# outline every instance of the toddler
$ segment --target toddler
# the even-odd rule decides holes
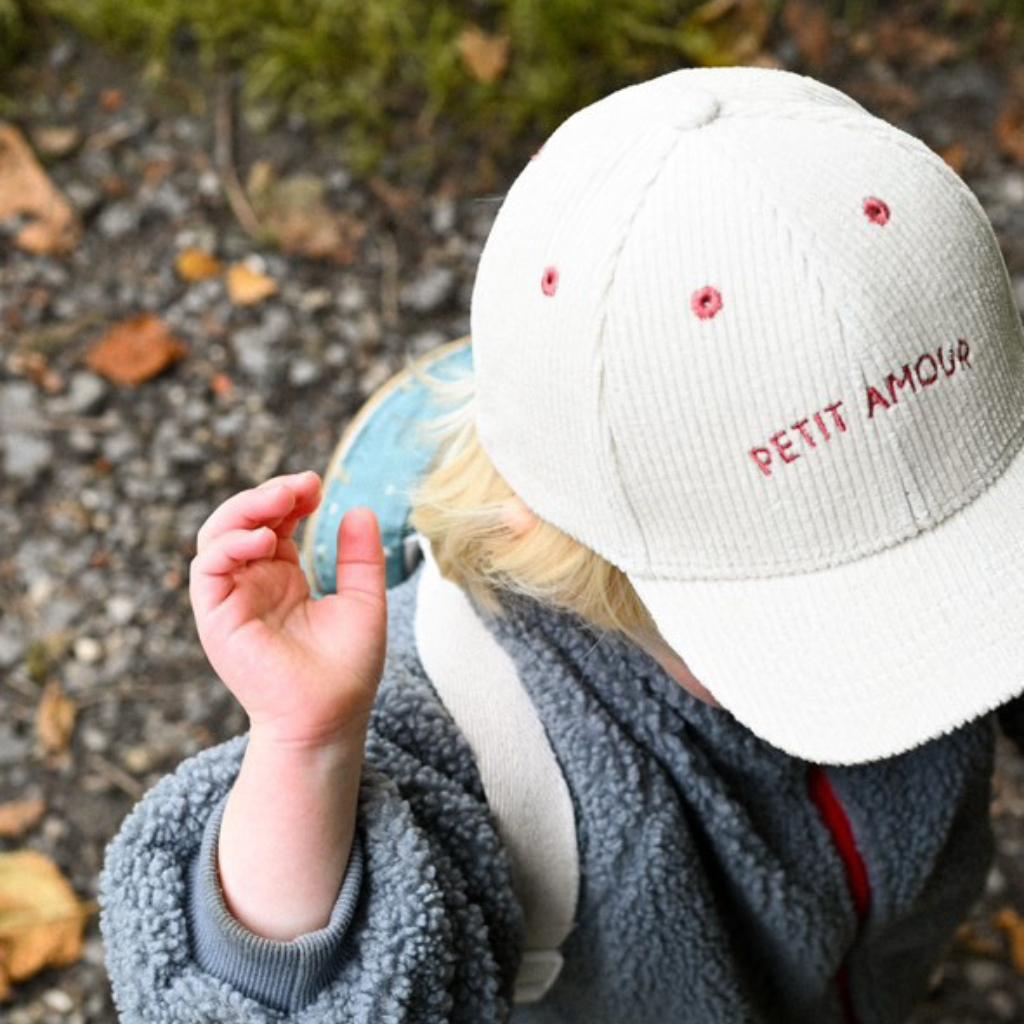
[[[432,466],[413,496],[411,520],[443,576],[462,590],[519,674],[566,780],[578,839],[579,893],[560,973],[538,1002],[512,1003],[523,950],[524,912],[472,750],[424,670],[413,625],[425,566],[388,590],[380,523],[369,507],[350,508],[339,528],[336,593],[313,600],[292,534],[322,500],[317,473],[281,476],[227,499],[200,528],[188,585],[200,639],[211,665],[248,712],[249,732],[188,759],[143,796],[108,847],[101,882],[101,921],[114,997],[124,1022],[353,1022],[403,1024],[894,1024],[905,1021],[985,882],[994,850],[988,813],[997,719],[1024,687],[1024,334],[998,244],[978,200],[936,153],[831,87],[785,70],[732,67],[679,70],[615,92],[569,116],[525,166],[504,199],[479,261],[471,305],[472,371]],[[457,629],[442,643],[471,658]],[[478,702],[492,699],[481,675]]]

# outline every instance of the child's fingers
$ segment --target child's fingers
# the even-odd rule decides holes
[[[201,552],[218,537],[233,529],[252,529],[266,524],[276,529],[283,519],[295,512],[298,518],[309,513],[319,500],[320,485],[318,475],[308,472],[273,478],[256,487],[235,494],[220,505],[201,526],[197,535],[197,551]],[[295,523],[286,532],[282,531],[282,536],[288,536]]]
[[[255,530],[238,529],[226,532],[194,557],[190,565],[189,582],[190,599],[197,614],[209,612],[222,602],[231,592],[235,585],[231,574],[252,561],[272,557],[276,549],[278,537],[272,529],[266,526]]]

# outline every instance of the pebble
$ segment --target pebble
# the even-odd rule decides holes
[[[400,290],[400,300],[402,304],[419,313],[431,312],[439,309],[452,294],[456,281],[456,274],[450,267],[436,266],[427,269]]]
[[[455,225],[456,213],[455,201],[449,197],[437,197],[433,202],[431,214],[431,227],[436,234],[444,236],[449,235]]]
[[[116,594],[107,599],[106,606],[107,617],[116,625],[125,625],[133,619],[137,610],[137,604],[132,597],[121,594]]]
[[[367,301],[365,289],[356,281],[350,279],[344,283],[337,293],[335,301],[338,308],[344,312],[356,312],[365,308]]]
[[[7,435],[4,439],[4,471],[7,476],[27,484],[34,483],[54,462],[55,450],[51,442],[43,438],[15,432]]]
[[[74,641],[73,648],[74,654],[77,660],[87,665],[94,664],[102,659],[104,652],[102,644],[94,638],[87,636],[80,636]]]
[[[106,207],[97,219],[97,226],[100,232],[107,238],[114,239],[120,238],[138,231],[141,220],[141,211],[134,203],[127,201],[118,201]]]
[[[78,370],[71,375],[67,392],[52,403],[54,411],[63,413],[68,412],[84,415],[93,412],[103,401],[109,390],[108,386],[102,378],[88,371]]]
[[[24,655],[26,647],[25,640],[11,619],[0,619],[0,668],[8,668],[19,662]]]
[[[975,989],[986,990],[995,986],[1002,979],[1003,971],[999,965],[989,960],[973,959],[967,962],[964,967],[964,973],[970,985]]]
[[[290,364],[288,372],[290,384],[297,387],[303,387],[314,383],[321,379],[322,371],[320,365],[308,358],[300,357]]]
[[[287,310],[279,306],[271,305],[265,309],[258,324],[236,330],[231,337],[232,347],[239,364],[243,371],[257,377],[266,377],[277,365],[280,353],[276,350],[293,326],[292,318]]]

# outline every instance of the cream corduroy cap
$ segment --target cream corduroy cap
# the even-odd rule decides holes
[[[760,737],[794,756],[823,763],[860,763],[904,752],[1002,704],[1024,688],[1024,333],[996,238],[978,199],[937,153],[840,92],[806,76],[771,68],[682,69],[614,92],[565,119],[522,170],[503,200],[480,257],[470,306],[479,439],[500,473],[534,512],[624,570],[668,642],[728,711]]]

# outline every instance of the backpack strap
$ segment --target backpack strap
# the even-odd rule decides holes
[[[419,656],[428,676],[473,751],[490,810],[510,859],[513,885],[524,912],[527,938],[513,996],[516,1003],[534,1002],[542,998],[557,978],[563,963],[560,947],[573,926],[579,885],[579,866],[574,811],[570,793],[540,719],[510,656],[489,631],[464,590],[441,575],[426,538],[416,533],[424,561],[419,582],[414,629]]]

